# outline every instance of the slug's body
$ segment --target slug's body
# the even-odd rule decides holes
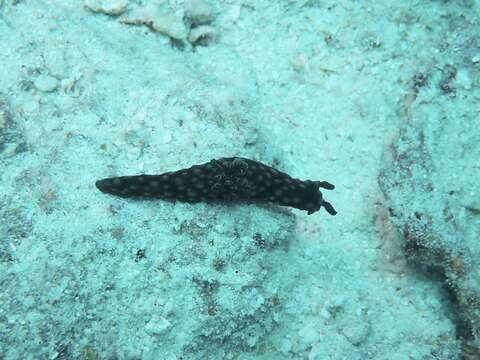
[[[96,186],[100,191],[122,197],[140,197],[176,200],[193,203],[202,201],[209,202],[221,201],[232,202],[270,202],[307,211],[311,214],[317,211],[323,206],[329,214],[335,215],[336,211],[330,203],[324,200],[319,188],[334,189],[334,185],[324,181],[301,180],[290,177],[289,175],[257,161],[238,157],[223,158],[199,165],[195,165],[189,168],[159,175],[143,175],[108,178],[97,181]]]

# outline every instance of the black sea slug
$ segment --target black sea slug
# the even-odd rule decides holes
[[[189,168],[157,175],[141,175],[116,177],[103,179],[96,182],[97,187],[101,192],[123,197],[132,197],[155,198],[188,202],[192,203],[197,202],[270,202],[284,206],[288,206],[306,211],[311,214],[317,211],[322,207],[331,215],[336,215],[336,211],[330,203],[324,200],[319,188],[333,190],[335,186],[325,181],[299,180],[260,162],[240,157],[229,157],[211,161],[203,164],[193,166]]]

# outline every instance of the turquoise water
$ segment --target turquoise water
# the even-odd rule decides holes
[[[0,0],[0,359],[311,359],[480,359],[480,275],[479,118],[480,45],[478,41],[480,5],[477,1],[189,0],[58,0],[28,1]],[[105,195],[94,186],[97,180],[114,176],[166,173],[231,155],[253,159],[300,179],[332,182],[336,190],[322,192],[339,213],[334,218],[322,209],[309,216],[305,211],[265,202],[243,203],[189,203],[158,200],[140,201]]]

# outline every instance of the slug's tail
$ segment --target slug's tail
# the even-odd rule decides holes
[[[149,196],[153,197],[161,195],[157,185],[155,186],[158,182],[155,175],[139,175],[137,176],[128,176],[107,178],[96,181],[95,185],[101,192],[122,197],[136,197]]]

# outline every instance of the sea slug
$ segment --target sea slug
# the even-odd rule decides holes
[[[101,192],[123,197],[132,197],[155,198],[180,201],[192,203],[199,202],[269,202],[302,210],[306,210],[309,215],[317,211],[322,207],[331,215],[336,215],[336,211],[330,203],[324,200],[320,188],[334,190],[334,185],[324,181],[301,180],[294,178],[283,172],[257,161],[239,157],[222,158],[181,170],[155,175],[142,175],[115,177],[98,180],[95,185]]]

